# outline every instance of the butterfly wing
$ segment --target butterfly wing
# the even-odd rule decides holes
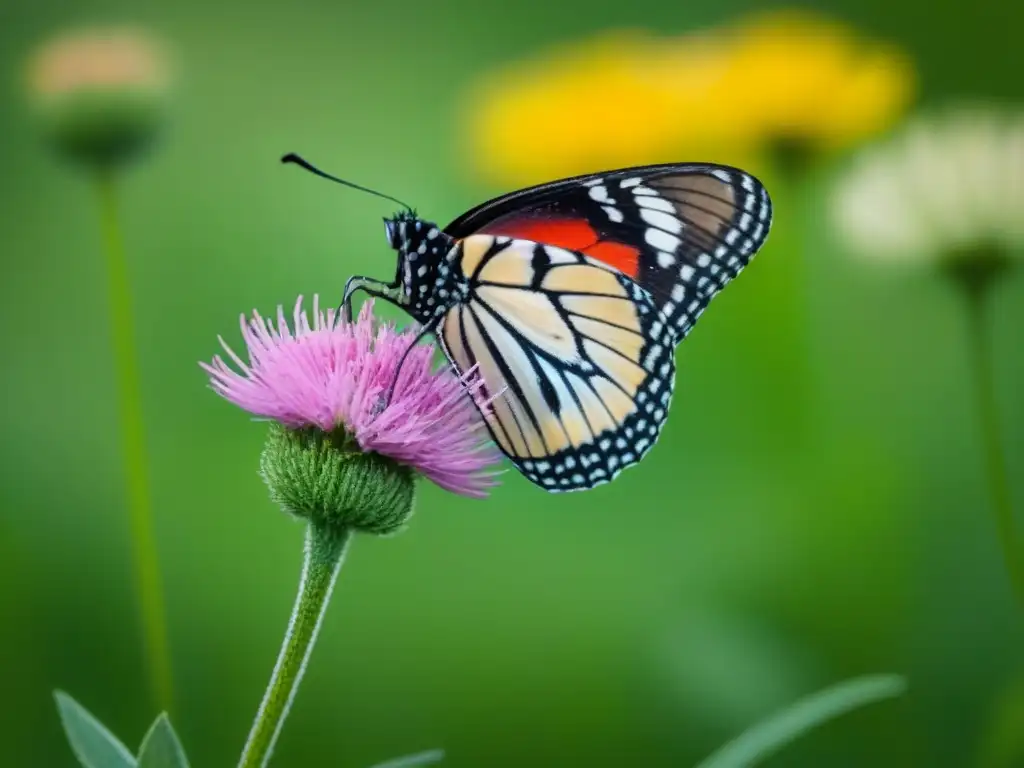
[[[438,323],[437,334],[447,358],[462,374],[477,366],[487,394],[496,398],[484,415],[493,438],[527,478],[550,491],[584,490],[611,480],[625,468],[638,462],[656,441],[666,417],[673,389],[675,332],[665,322],[649,293],[617,270],[583,253],[521,239],[486,235],[470,235],[457,244],[454,259],[469,283],[467,299],[451,307]]]
[[[485,203],[465,213],[446,227],[445,232],[457,240],[479,233],[531,240],[586,254],[635,281],[649,293],[660,312],[682,340],[713,297],[746,266],[765,241],[771,224],[772,206],[765,187],[749,173],[727,166],[704,164],[667,164],[632,168],[574,177],[517,191]]]

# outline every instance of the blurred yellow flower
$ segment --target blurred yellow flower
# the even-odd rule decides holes
[[[559,175],[603,165],[625,165],[669,151],[675,142],[676,116],[685,112],[685,93],[667,89],[645,69],[651,48],[659,43],[641,33],[617,32],[559,50],[534,61],[483,77],[468,100],[466,116],[473,161],[486,173],[499,179],[511,178],[516,181]]]
[[[731,161],[771,147],[797,145],[816,151],[847,145],[890,126],[908,105],[914,89],[914,75],[908,59],[890,47],[862,40],[848,27],[805,13],[783,12],[752,17],[735,25],[674,38],[660,38],[633,30],[609,33],[482,76],[463,103],[471,163],[480,173],[498,182],[523,183],[610,167],[678,159],[681,152],[691,159]]]
[[[913,94],[915,82],[913,69],[908,59],[893,47],[861,39],[847,26],[801,12],[778,12],[755,17],[734,29],[727,73],[719,83],[721,99],[734,99],[745,106],[741,117],[747,126],[750,139],[757,141],[806,143],[811,148],[832,148],[848,145],[890,127],[905,111]]]

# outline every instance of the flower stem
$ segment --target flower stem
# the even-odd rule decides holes
[[[1021,550],[1022,542],[1017,531],[1011,499],[1011,493],[1006,468],[1006,460],[1002,445],[993,371],[990,337],[986,329],[986,300],[988,291],[986,286],[968,286],[967,292],[969,329],[977,413],[981,426],[986,467],[996,525],[1006,567],[1017,598],[1024,604],[1024,561]]]
[[[147,457],[131,292],[120,224],[115,180],[109,168],[97,173],[96,185],[107,272],[111,330],[118,395],[119,422],[138,592],[142,617],[144,644],[152,691],[159,709],[169,712],[172,701],[172,678],[157,547],[152,513],[149,469]]]
[[[304,673],[316,639],[351,537],[351,531],[344,529],[340,531],[324,526],[309,524],[306,535],[303,568],[297,595],[290,621],[277,661],[239,762],[239,768],[261,767],[267,765]]]

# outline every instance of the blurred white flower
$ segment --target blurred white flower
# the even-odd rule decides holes
[[[986,108],[961,109],[913,121],[897,135],[860,153],[846,175],[837,184],[832,202],[833,220],[852,251],[865,257],[887,262],[937,261],[996,249],[1008,253],[1019,252],[1024,242],[1024,116]]]

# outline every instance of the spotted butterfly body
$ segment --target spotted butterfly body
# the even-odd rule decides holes
[[[391,284],[356,276],[346,285],[345,303],[358,288],[396,303],[438,338],[449,363],[462,374],[475,369],[483,380],[483,394],[494,399],[482,412],[494,441],[529,480],[550,491],[584,490],[606,482],[639,461],[657,441],[669,410],[675,379],[674,351],[715,295],[744,268],[766,239],[771,221],[771,204],[764,186],[744,171],[719,165],[670,164],[632,168],[566,179],[504,195],[468,211],[443,229],[406,211],[386,221],[389,242],[399,253],[397,273]]]

